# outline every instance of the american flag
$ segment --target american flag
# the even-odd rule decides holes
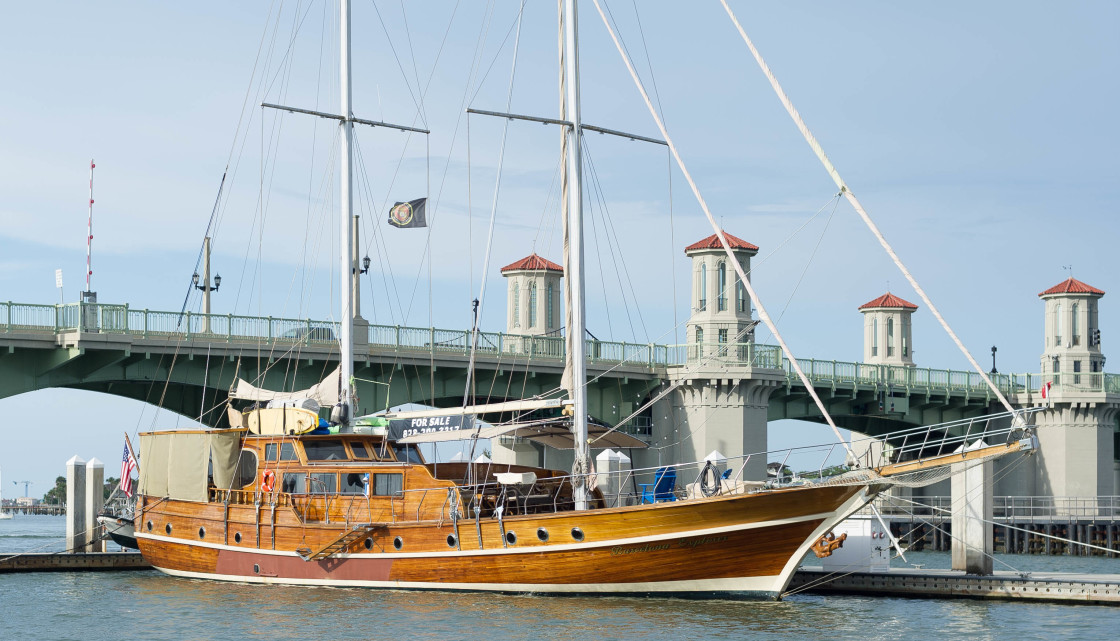
[[[126,444],[123,449],[121,475],[120,478],[120,487],[125,494],[129,497],[133,496],[132,487],[132,481],[131,476],[133,472],[138,470],[138,464],[130,449]]]

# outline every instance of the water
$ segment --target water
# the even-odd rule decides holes
[[[1120,625],[1120,607],[999,602],[794,595],[781,602],[697,602],[662,599],[548,597],[244,585],[173,578],[151,571],[136,572],[0,574],[0,639],[268,639],[534,639],[750,639],[754,640],[853,639],[868,641],[906,638],[990,640],[1112,639]],[[0,552],[62,550],[65,525],[61,517],[19,516],[0,523]],[[1120,573],[1120,560],[1073,557],[1033,557],[1008,555],[1000,558],[1022,570]],[[908,555],[909,560],[931,567],[948,567],[948,554],[927,552]]]

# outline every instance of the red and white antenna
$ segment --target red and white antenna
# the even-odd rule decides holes
[[[91,260],[92,238],[93,240],[92,227],[92,214],[94,201],[93,194],[93,174],[95,166],[94,160],[91,158],[90,167],[90,185],[89,212],[87,232],[87,262],[86,285],[85,291],[90,293],[91,289],[90,281],[92,273]]]

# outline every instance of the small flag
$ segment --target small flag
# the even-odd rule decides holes
[[[1047,399],[1049,396],[1052,383],[1051,381],[1047,381],[1041,385],[1040,391],[1042,399]]]
[[[133,496],[132,487],[132,481],[131,476],[133,472],[138,470],[138,464],[127,444],[123,448],[121,475],[119,484],[122,491],[129,497]]]
[[[389,212],[388,221],[391,225],[401,228],[426,227],[426,198],[422,198],[406,202],[396,202]]]

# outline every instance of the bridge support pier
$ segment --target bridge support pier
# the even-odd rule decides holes
[[[993,571],[993,527],[991,523],[993,516],[993,465],[991,461],[965,468],[965,464],[954,465],[954,473],[951,478],[952,569],[975,575],[991,575]]]

